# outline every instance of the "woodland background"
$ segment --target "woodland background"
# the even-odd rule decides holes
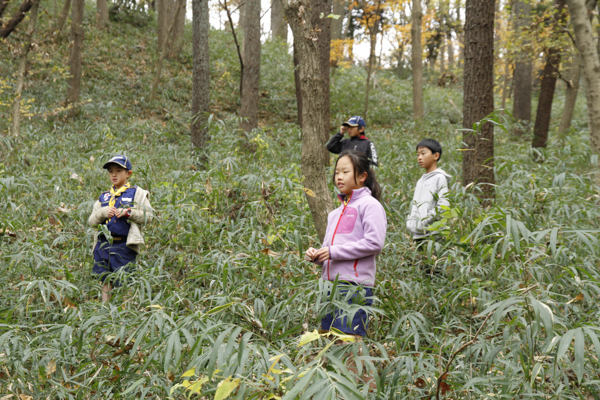
[[[597,90],[599,22],[596,3],[455,1],[274,2],[267,10],[254,0],[226,2],[49,1],[0,1],[0,116],[0,268],[4,288],[0,294],[0,399],[216,398],[257,399],[499,399],[600,399],[598,220],[599,216]],[[326,302],[327,282],[319,281],[320,269],[302,260],[303,251],[321,241],[322,217],[334,204],[330,156],[322,147],[340,123],[356,113],[365,116],[381,162],[377,172],[389,225],[386,247],[378,259],[378,283],[368,339],[340,347],[318,332],[318,316],[333,304],[353,312],[338,296]],[[86,224],[94,199],[108,187],[103,162],[117,152],[133,159],[133,182],[150,191],[158,219],[145,230],[146,247],[127,286],[115,289],[111,302],[99,303],[100,284],[91,278],[93,229]],[[452,175],[451,207],[435,225],[447,237],[443,244],[430,244],[426,254],[417,253],[404,226],[413,188],[422,172],[415,160],[415,144],[424,137],[437,138],[445,148],[440,166]],[[369,59],[362,62],[352,53],[359,40],[370,44]],[[421,265],[434,262],[440,274],[425,275]],[[376,379],[376,391],[362,382],[369,374]],[[261,31],[261,19],[271,18],[271,31]],[[346,367],[351,358],[360,367],[357,375]],[[218,28],[207,22],[220,14]]]

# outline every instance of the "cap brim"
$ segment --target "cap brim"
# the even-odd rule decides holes
[[[356,127],[360,125],[356,124],[351,124],[347,122],[346,122],[341,125],[351,127]]]
[[[124,165],[118,162],[112,161],[110,162],[106,162],[108,163],[104,164],[103,169],[108,169],[108,166],[112,164],[120,166],[126,170],[129,171],[129,170],[126,165]]]

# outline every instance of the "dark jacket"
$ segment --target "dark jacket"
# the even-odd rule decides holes
[[[378,159],[374,144],[369,139],[363,135],[356,137],[352,137],[347,139],[343,139],[343,134],[339,132],[333,136],[327,144],[327,148],[331,153],[338,154],[345,150],[353,150],[362,152],[367,155],[368,158],[372,166],[378,166]]]

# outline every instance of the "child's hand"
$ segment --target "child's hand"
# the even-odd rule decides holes
[[[117,214],[118,210],[117,208],[113,207],[109,207],[108,210],[107,214],[108,218],[111,218]]]
[[[315,257],[318,261],[323,262],[330,259],[329,249],[328,247],[324,247],[316,251],[315,256]]]
[[[123,209],[119,209],[116,215],[117,215],[117,218],[121,218],[126,216],[129,210],[130,209],[125,208]]]
[[[344,134],[342,135],[346,134],[346,133],[348,129],[348,127],[344,125],[343,124],[340,128],[340,133]]]
[[[315,261],[316,257],[317,250],[315,248],[311,247],[305,252],[305,260],[310,261]]]

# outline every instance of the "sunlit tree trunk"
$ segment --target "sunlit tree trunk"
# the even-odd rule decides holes
[[[338,40],[342,39],[343,29],[343,24],[344,18],[348,4],[347,5],[347,0],[333,0],[333,9],[332,13],[335,15],[339,15],[340,17],[331,21],[331,40]]]
[[[259,89],[260,71],[260,57],[261,53],[260,30],[261,5],[260,0],[246,0],[246,16],[243,59],[244,63],[240,116],[242,120],[240,125],[247,133],[258,126],[258,122]]]
[[[107,0],[97,0],[97,14],[96,25],[97,29],[103,29],[107,27],[109,23],[108,5]]]
[[[522,38],[521,50],[519,50],[515,56],[514,85],[513,118],[522,124],[527,125],[531,122],[532,86],[532,64],[531,57],[527,49],[530,41],[527,37],[527,33],[522,30],[528,28],[531,22],[531,2],[528,0],[517,0],[514,7],[515,11],[514,21],[514,25],[518,37]],[[515,134],[522,134],[525,132],[520,128],[515,128]]]
[[[558,131],[559,136],[564,135],[570,128],[573,116],[580,84],[581,68],[581,62],[578,54],[575,50],[575,53],[568,69],[565,79],[570,83],[566,85],[565,94],[565,101]]]
[[[209,137],[207,124],[208,120],[210,100],[210,76],[209,53],[209,0],[192,0],[192,6],[193,18],[192,22],[193,36],[193,69],[192,92],[192,100],[191,109],[192,113],[191,134],[191,142],[200,154],[200,160],[204,165],[206,162],[206,148]]]
[[[30,15],[29,24],[24,40],[23,46],[21,50],[19,66],[17,73],[17,84],[15,96],[13,104],[12,121],[12,135],[18,137],[20,132],[21,106],[21,99],[24,83],[25,74],[27,66],[27,57],[31,47],[32,39],[35,29],[40,0],[35,0],[29,14]]]
[[[466,0],[465,28],[464,98],[463,103],[463,129],[473,129],[475,124],[490,114],[494,108],[493,88],[494,84],[493,74],[494,60],[494,0]],[[494,197],[494,186],[495,182],[494,167],[494,145],[493,124],[484,122],[476,132],[464,131],[463,136],[463,141],[467,147],[462,151],[463,157],[463,185],[474,183],[480,184],[481,191],[479,195],[484,205],[489,205]]]
[[[422,118],[424,113],[423,100],[423,82],[422,43],[421,35],[422,11],[421,0],[412,0],[412,24],[411,28],[412,56],[411,64],[413,79],[412,85],[413,93],[413,118],[417,120]]]
[[[302,99],[302,141],[301,168],[304,179],[304,186],[312,217],[320,240],[324,238],[327,225],[327,219],[329,212],[333,210],[333,202],[327,183],[326,171],[323,163],[321,138],[325,122],[322,110],[324,106],[324,90],[326,90],[323,80],[321,52],[317,43],[320,38],[320,32],[313,29],[311,3],[307,0],[283,0],[284,11],[294,36],[294,44],[298,55],[300,84]]]
[[[283,10],[283,6],[280,0],[272,0],[271,11],[271,32],[273,38],[277,38],[286,43],[287,43],[288,31],[288,27],[284,17]]]
[[[82,48],[84,36],[83,24],[83,19],[85,0],[74,0],[72,8],[71,49],[69,64],[70,70],[70,77],[68,82],[68,86],[66,104],[73,106],[70,113],[72,115],[76,114],[77,110],[77,103],[79,102],[80,94],[82,71]]]

